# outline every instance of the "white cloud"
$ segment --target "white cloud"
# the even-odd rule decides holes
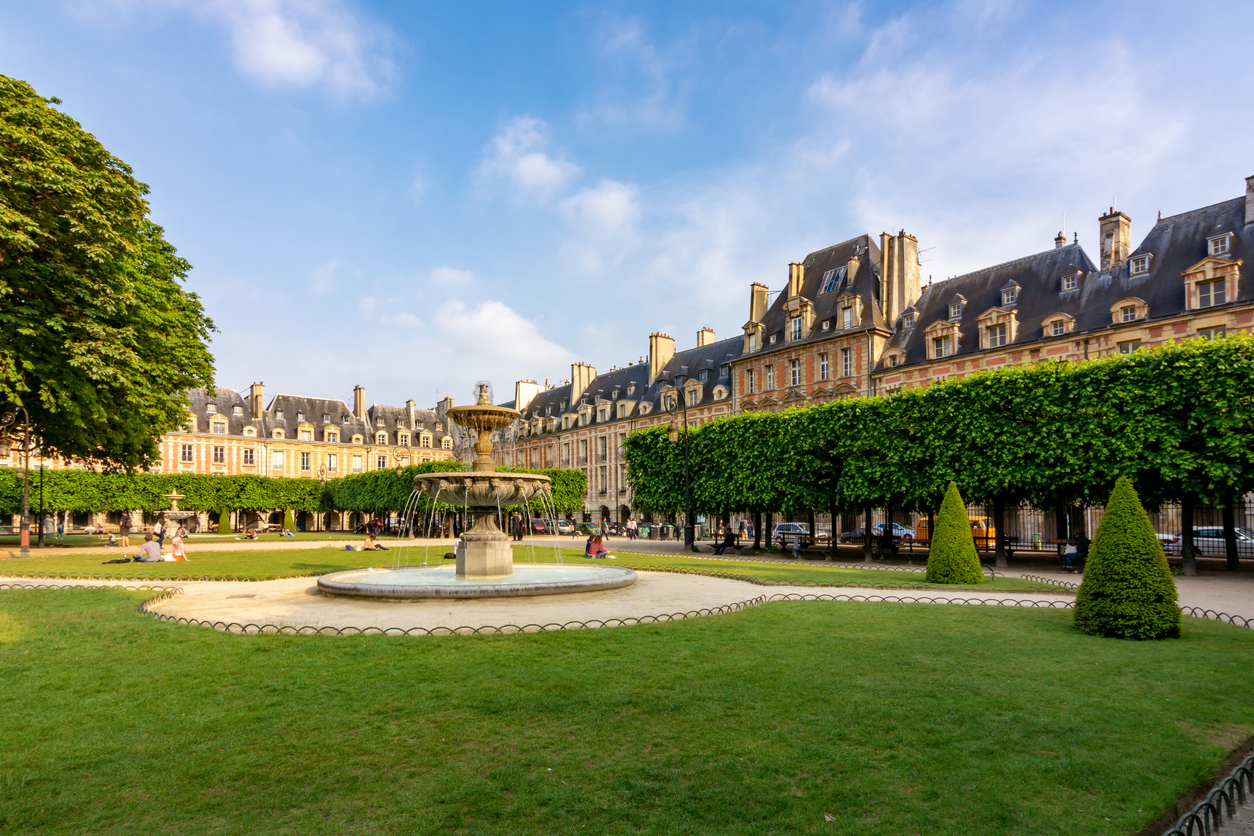
[[[325,293],[333,289],[336,284],[336,271],[348,263],[342,259],[334,259],[314,268],[310,274],[311,287],[314,292],[320,294]]]
[[[516,375],[521,378],[526,370],[569,362],[570,354],[565,349],[543,337],[535,323],[524,318],[500,301],[487,300],[470,309],[462,300],[451,300],[440,309],[435,319],[436,326],[449,337],[454,349],[464,358],[474,358],[496,367],[504,365],[517,369]]]
[[[471,271],[442,267],[432,271],[430,280],[433,285],[448,287],[464,286],[472,283],[476,278]]]
[[[371,297],[363,297],[358,304],[358,310],[361,315],[367,317],[373,314],[377,307],[377,302],[375,298]]]
[[[184,12],[227,28],[236,69],[267,86],[297,88],[322,87],[339,97],[370,96],[384,91],[396,75],[396,68],[388,54],[396,38],[388,29],[360,12],[351,0],[100,0],[72,10],[82,19],[115,18],[118,13],[139,12],[154,14]]]
[[[598,102],[583,107],[576,115],[577,122],[589,127],[614,126],[629,128],[645,127],[671,129],[681,128],[685,121],[683,104],[674,95],[669,71],[689,53],[688,43],[679,42],[667,51],[661,51],[648,39],[645,26],[638,18],[624,19],[615,18],[605,22],[597,34],[602,55],[610,77],[597,95]]]
[[[545,200],[564,188],[580,171],[579,166],[565,159],[561,154],[551,155],[548,150],[548,125],[541,120],[528,116],[516,117],[485,149],[484,158],[477,171],[477,176],[483,181],[504,180],[513,186],[518,196]]]
[[[578,225],[596,235],[618,237],[634,233],[641,214],[639,199],[639,188],[634,184],[624,183],[609,179],[602,179],[595,187],[582,189],[576,194],[562,201],[560,207],[563,214],[570,223]]]
[[[384,315],[380,320],[385,324],[401,326],[407,328],[420,329],[424,327],[424,321],[413,313],[401,311],[393,314]]]

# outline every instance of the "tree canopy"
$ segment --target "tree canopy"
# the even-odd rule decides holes
[[[58,455],[109,468],[138,469],[159,459],[158,438],[186,420],[186,390],[212,386],[213,362],[206,343],[213,326],[197,296],[182,286],[191,268],[148,217],[147,186],[135,179],[130,167],[107,151],[98,140],[24,82],[0,75],[0,401],[19,401],[29,412],[32,428],[46,454]]]

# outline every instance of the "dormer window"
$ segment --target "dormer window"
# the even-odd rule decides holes
[[[405,433],[399,433],[398,436],[398,446],[409,446],[410,439],[409,434]]]
[[[217,411],[216,405],[211,403],[206,405],[206,414],[215,414]]]
[[[942,358],[950,356],[951,352],[951,342],[949,337],[937,337],[933,339],[933,358]]]
[[[902,318],[902,328],[910,328],[914,326],[915,322],[915,317],[913,313],[905,313]]]
[[[1001,303],[1003,307],[1007,307],[1016,304],[1018,288],[1013,287],[1004,289],[1001,292]]]
[[[800,340],[802,336],[802,317],[794,317],[791,321],[791,340],[796,341]]]
[[[1198,282],[1199,307],[1207,307],[1224,304],[1226,300],[1226,280],[1221,278],[1213,281]]]
[[[325,436],[327,443],[339,443],[339,434],[335,432],[327,432]]]
[[[986,348],[1004,347],[1007,343],[1007,326],[1003,324],[988,326],[986,329]]]
[[[727,365],[720,365],[719,370],[719,377],[728,377],[730,373],[730,367]]]
[[[949,305],[948,315],[950,320],[956,320],[961,318],[962,312],[962,304],[959,302],[954,302]]]
[[[211,428],[213,434],[226,434],[226,425],[224,422],[216,421],[212,423]]]
[[[831,321],[825,320],[821,326],[823,331],[828,331],[831,325]]]
[[[771,344],[775,344],[776,340],[776,335],[772,334],[769,338],[769,343]]]
[[[1061,285],[1062,291],[1075,291],[1078,287],[1078,274],[1075,273],[1062,276]]]
[[[376,427],[385,427],[385,418],[380,417],[376,419]]]
[[[847,267],[832,268],[823,274],[823,282],[820,294],[832,292],[838,288],[846,275]]]
[[[275,414],[275,420],[284,420],[284,414],[283,410],[277,410]]]
[[[634,383],[628,385],[627,394],[630,396],[634,394],[636,387]]]
[[[851,329],[853,326],[853,311],[851,307],[846,307],[843,311],[843,329]]]
[[[296,415],[296,419],[297,423],[305,421],[305,413],[298,411]]]
[[[386,445],[388,440],[387,433],[378,433],[376,437],[376,443],[380,445]]]
[[[243,408],[237,405],[233,407],[233,415],[240,416],[243,414]]]
[[[330,415],[327,413],[322,413],[322,423],[327,424],[325,423],[330,423]]]
[[[1132,275],[1148,273],[1150,261],[1150,257],[1148,254],[1132,258],[1130,264],[1130,271]]]
[[[702,369],[699,373],[699,380],[704,382],[708,380],[708,370]]]
[[[1126,306],[1122,306],[1120,310],[1120,320],[1123,322],[1130,322],[1136,320],[1136,307],[1131,305]]]
[[[1212,256],[1218,256],[1227,255],[1231,250],[1231,243],[1232,233],[1225,233],[1225,234],[1208,238],[1208,254]]]

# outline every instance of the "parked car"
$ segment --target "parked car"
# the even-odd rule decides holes
[[[1226,554],[1223,527],[1202,526],[1194,528],[1194,543],[1202,555],[1217,556],[1222,556]],[[1238,557],[1254,558],[1254,531],[1244,527],[1236,527],[1235,532]]]
[[[978,549],[986,550],[995,546],[996,538],[996,531],[991,518],[984,516],[968,516],[968,521],[970,525],[975,544]],[[930,539],[927,519],[919,519],[917,538],[925,540]]]
[[[807,547],[814,544],[807,523],[785,522],[775,525],[773,541],[783,541],[791,542],[792,538],[800,538],[800,546]]]
[[[915,529],[893,522],[893,537],[903,539],[914,539],[916,535]],[[852,531],[842,532],[839,539],[843,542],[859,541],[865,539],[865,529],[861,527]],[[872,527],[872,537],[878,538],[883,536],[885,523],[879,523]]]
[[[531,533],[540,535],[548,533],[548,526],[543,519],[533,518],[530,522]]]
[[[1179,554],[1180,552],[1182,539],[1180,535],[1176,535],[1161,533],[1157,533],[1156,535],[1166,554]]]

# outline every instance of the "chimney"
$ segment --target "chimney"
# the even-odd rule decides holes
[[[1101,270],[1105,272],[1121,265],[1126,261],[1130,252],[1130,218],[1123,213],[1115,210],[1111,207],[1110,212],[1099,219],[1100,227],[1099,231],[1101,259]]]
[[[754,281],[751,285],[750,316],[750,321],[757,322],[761,322],[767,310],[767,303],[769,290],[767,286]]]
[[[717,341],[714,330],[708,327],[705,327],[697,332],[697,346],[700,347],[710,345]]]
[[[542,391],[542,386],[535,381],[516,381],[515,388],[514,408],[521,412],[525,410],[533,399]]]
[[[648,382],[651,386],[657,379],[665,366],[673,358],[675,351],[675,344],[673,338],[657,331],[650,335],[649,368]]]
[[[366,421],[365,398],[365,390],[363,386],[357,385],[353,391],[354,404],[353,408],[355,418],[360,421]]]
[[[883,313],[889,323],[895,323],[902,313],[919,299],[921,292],[920,265],[918,258],[917,239],[901,230],[897,236],[881,233],[881,261],[882,283],[880,298]]]
[[[264,409],[264,382],[260,383],[254,382],[250,387],[250,407],[253,420],[259,420],[262,418]]]
[[[1254,224],[1254,175],[1246,178],[1245,215],[1245,224],[1248,225]]]
[[[800,295],[802,286],[804,279],[804,265],[792,261],[789,265],[789,277],[788,298],[794,298]]]
[[[597,375],[596,370],[593,366],[580,362],[571,365],[571,387],[570,402],[573,407],[580,397],[588,388]]]
[[[1054,240],[1055,248],[1061,248],[1066,246],[1066,240],[1065,235],[1061,230]]]
[[[412,399],[408,399],[405,405],[408,425],[411,430],[415,430],[418,428],[417,415],[417,403]]]

